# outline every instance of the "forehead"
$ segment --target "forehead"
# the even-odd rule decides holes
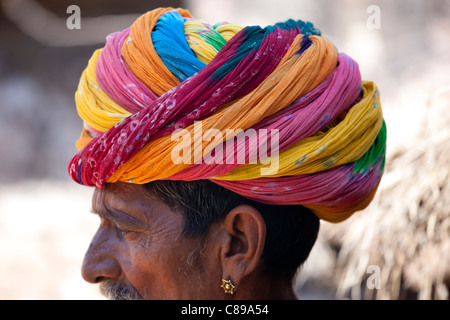
[[[156,198],[153,198],[147,193],[142,185],[131,184],[119,182],[115,183],[107,184],[102,188],[96,188],[94,192],[93,199],[93,204],[94,208],[99,205],[106,204],[111,205],[113,204],[123,206],[134,204],[138,203],[143,204],[151,205],[152,202],[156,201]]]
[[[145,189],[143,185],[132,184],[120,182],[108,184],[104,187],[95,189],[92,201],[92,205],[93,211],[101,215],[106,212],[115,211],[120,211],[142,221],[154,220],[160,218],[166,218],[170,217],[179,219],[182,218],[181,214],[171,209],[155,196]]]
[[[96,196],[122,198],[134,199],[137,198],[147,197],[150,195],[145,189],[143,185],[134,184],[119,182],[114,183],[110,183],[106,184],[103,188],[96,188],[94,194]]]

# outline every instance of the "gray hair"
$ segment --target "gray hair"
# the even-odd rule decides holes
[[[180,211],[186,219],[182,235],[186,237],[198,237],[202,240],[212,224],[219,221],[225,217],[227,213],[235,207],[244,204],[252,206],[260,212],[266,224],[266,238],[264,250],[262,255],[263,265],[266,271],[274,275],[285,277],[291,281],[297,270],[307,258],[316,240],[319,229],[319,218],[310,210],[300,205],[268,205],[251,200],[220,186],[208,180],[188,181],[179,181],[161,180],[144,184],[144,188],[152,195],[156,197],[171,208]],[[196,262],[202,246],[189,256],[188,266]]]

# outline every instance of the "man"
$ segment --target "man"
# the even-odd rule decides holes
[[[182,9],[160,8],[144,14],[129,29],[110,35],[104,48],[95,52],[82,76],[75,96],[79,113],[85,125],[77,146],[80,151],[69,164],[69,174],[78,183],[95,187],[92,209],[101,217],[101,224],[87,252],[83,266],[83,276],[87,281],[100,284],[102,292],[113,298],[178,299],[293,299],[292,280],[298,267],[305,261],[315,241],[319,227],[319,219],[338,223],[367,206],[373,198],[383,172],[386,134],[377,87],[372,82],[362,81],[356,62],[336,49],[312,24],[293,20],[266,27],[241,27],[225,23],[213,25],[192,18],[188,11]]]

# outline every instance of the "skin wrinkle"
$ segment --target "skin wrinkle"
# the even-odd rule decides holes
[[[96,187],[92,207],[100,218],[100,225],[85,256],[82,273],[87,282],[101,284],[102,291],[113,298],[184,299],[190,298],[272,299],[295,298],[292,286],[294,273],[306,260],[317,237],[320,219],[337,222],[366,207],[372,199],[384,168],[385,130],[378,89],[373,82],[362,81],[358,66],[351,58],[343,54],[310,23],[292,20],[265,27],[251,26],[237,32],[229,42],[223,41],[223,50],[213,45],[216,55],[211,61],[184,73],[183,68],[211,43],[191,45],[183,17],[192,16],[184,9],[161,8],[145,13],[122,33],[108,36],[105,48],[96,50],[82,76],[75,98],[78,112],[86,124],[77,146],[79,152],[69,163],[69,174],[77,183]],[[197,121],[201,121],[202,131],[213,129],[223,133],[229,129],[276,129],[282,147],[277,154],[277,170],[261,170],[268,164],[260,153],[258,163],[210,163],[195,156],[219,151],[213,147],[224,143],[221,138],[205,139],[197,146],[195,136]],[[172,152],[178,144],[170,134],[179,128],[187,131],[195,141],[189,140],[188,162],[176,163]],[[231,154],[242,151],[249,156],[260,151],[261,138],[258,143],[231,145]],[[239,288],[234,296],[226,295],[219,286],[222,279],[232,279]],[[177,53],[179,44],[188,53],[189,59]],[[361,101],[353,101],[360,91]],[[157,188],[167,182],[166,190]]]
[[[240,206],[241,202],[214,189],[221,188],[209,182],[200,189],[190,182],[188,188],[191,195],[168,184],[162,190],[167,197],[161,197],[160,191],[151,192],[146,186],[124,183],[107,184],[104,188],[95,190],[93,200],[93,210],[99,211],[102,221],[83,262],[82,274],[86,281],[101,284],[101,291],[111,298],[118,299],[140,298],[149,299],[279,299],[295,299],[292,289],[292,280],[265,267],[266,259],[260,255],[265,245],[264,241],[256,241],[250,240],[266,236],[261,234],[262,226],[252,225],[263,223],[258,211],[248,205]],[[127,214],[141,223],[151,225],[142,232],[134,231],[122,235],[118,230],[115,222],[109,220],[105,208],[112,212],[111,216]],[[178,203],[169,200],[172,196],[185,199],[182,205],[189,205],[196,223],[202,223],[200,215],[215,213],[202,233],[185,227],[189,219],[184,208]],[[239,289],[233,296],[226,295],[220,285],[221,279],[232,279]],[[297,219],[287,218],[286,223],[290,224]],[[305,232],[297,228],[293,235]],[[303,216],[296,210],[290,214]],[[199,204],[190,203],[191,199]]]
[[[170,282],[175,277],[160,275],[156,271],[162,271],[170,275],[171,271],[166,265],[177,265],[183,260],[185,264],[178,268],[171,269],[176,272],[181,269],[183,275],[197,273],[201,263],[197,260],[205,245],[196,241],[186,239],[182,235],[184,220],[180,213],[170,210],[167,206],[145,194],[140,186],[124,184],[113,184],[101,189],[95,189],[93,200],[93,211],[97,212],[102,219],[99,229],[88,251],[87,257],[99,257],[94,254],[89,255],[89,251],[101,251],[105,254],[113,257],[123,273],[118,279],[108,280],[102,287],[102,292],[112,298],[123,299],[131,297],[129,293],[133,291],[133,285],[137,285],[136,290],[142,297],[154,299],[158,294],[158,288],[176,288],[176,283],[180,283],[180,280]],[[120,220],[131,220],[138,224],[150,224],[141,231],[131,231],[122,236],[117,231],[117,223],[121,227]],[[170,284],[163,285],[169,279]],[[162,278],[161,284],[157,282]],[[108,219],[112,217],[114,221]],[[85,265],[89,267],[89,262]],[[178,257],[186,257],[182,259]]]
[[[186,276],[187,275],[189,271],[194,265],[197,267],[201,267],[201,265],[198,260],[199,257],[206,246],[206,241],[203,236],[196,247],[186,255],[186,258],[181,260],[185,260],[185,264],[178,268],[179,272],[183,272]],[[183,229],[183,232],[179,234],[176,240],[175,239],[175,243],[183,240],[185,235]],[[159,232],[164,233],[165,229],[162,229],[157,232]],[[165,235],[170,235],[170,232],[166,232]],[[165,244],[169,246],[173,244]]]
[[[142,208],[142,205],[137,206],[139,210],[132,210],[132,214],[138,215],[139,219],[135,218],[124,211],[130,211],[130,207],[123,207],[126,205],[117,202],[114,194],[105,189],[105,192],[102,192],[101,200],[102,209],[96,209],[100,212],[100,216],[107,219],[112,220],[119,224],[119,228],[122,224],[121,221],[133,221],[134,224],[140,225],[140,227],[130,229],[126,223],[123,229],[129,231],[128,236],[129,238],[129,234],[139,234],[139,236],[144,234],[148,236],[148,238],[142,240],[146,245],[147,248],[151,244],[155,244],[159,242],[153,240],[153,238],[157,239],[164,238],[177,240],[175,236],[178,234],[175,230],[171,230],[170,222],[165,215],[157,215],[157,219],[153,221],[149,220],[147,215],[141,213],[144,212],[153,210],[150,208]],[[161,227],[156,230],[151,226],[154,224],[162,225],[165,227]],[[173,243],[168,243],[163,245],[169,246]],[[165,237],[158,236],[165,233]],[[117,214],[111,214],[115,212]],[[96,192],[97,194],[101,192]]]

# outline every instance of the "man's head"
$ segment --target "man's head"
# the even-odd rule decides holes
[[[252,201],[208,181],[204,180],[190,182],[168,181],[153,182],[143,186],[123,183],[109,184],[104,189],[96,189],[93,199],[93,211],[101,217],[101,224],[86,255],[83,267],[83,276],[88,282],[99,283],[103,293],[113,298],[182,299],[220,299],[228,297],[220,286],[221,279],[231,279],[236,287],[235,297],[268,297],[267,288],[271,287],[273,296],[278,296],[280,288],[290,291],[294,274],[307,257],[315,241],[319,227],[319,219],[309,210],[300,206],[282,206],[266,205]],[[264,286],[255,285],[262,281]]]
[[[102,284],[103,291],[119,296],[138,296],[148,298],[220,298],[235,285],[233,297],[253,299],[292,297],[291,280],[297,269],[307,257],[316,238],[320,219],[337,223],[367,206],[375,194],[384,169],[386,131],[377,86],[372,82],[362,80],[356,61],[342,53],[309,22],[291,20],[262,28],[258,26],[243,27],[227,23],[210,24],[193,18],[186,9],[160,8],[144,14],[127,29],[109,35],[104,48],[95,51],[82,75],[75,97],[78,111],[84,122],[82,134],[77,144],[79,151],[69,163],[69,174],[77,183],[97,187],[92,205],[101,218],[101,225],[86,255],[83,271],[86,280]]]

